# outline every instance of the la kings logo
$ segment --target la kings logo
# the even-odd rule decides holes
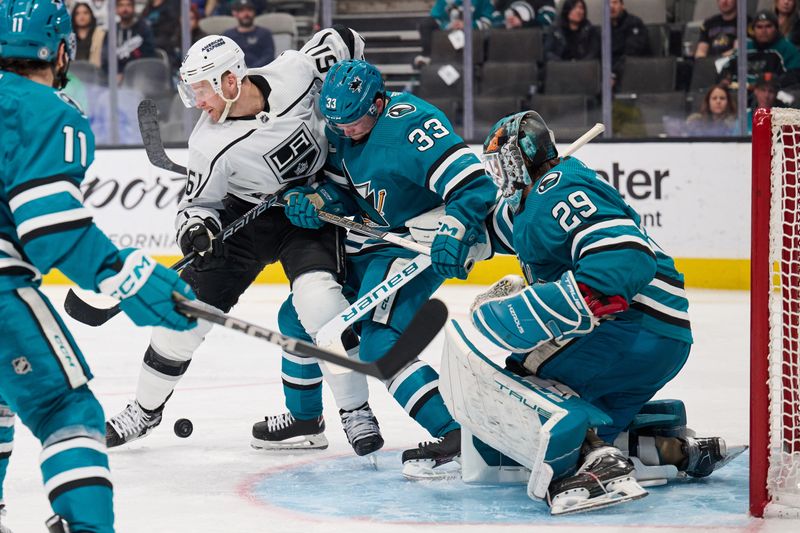
[[[321,154],[320,146],[305,124],[301,124],[287,139],[263,157],[277,178],[280,183],[307,176],[310,169],[313,169]]]

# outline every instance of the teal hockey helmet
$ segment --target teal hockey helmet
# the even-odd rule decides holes
[[[55,61],[60,43],[64,41],[69,59],[74,59],[76,44],[71,19],[63,0],[0,0],[0,58],[37,60],[50,63]]]
[[[333,65],[328,72],[320,94],[320,107],[323,115],[328,123],[334,127],[343,124],[350,124],[367,115],[377,117],[376,97],[384,94],[384,83],[380,71],[374,66],[364,60],[344,60]]]
[[[484,143],[483,150],[485,168],[515,212],[519,209],[523,189],[533,182],[530,173],[534,172],[544,163],[558,157],[553,134],[539,114],[533,111],[526,111],[504,117],[493,126]]]

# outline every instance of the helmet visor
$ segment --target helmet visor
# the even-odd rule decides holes
[[[216,93],[210,81],[206,80],[203,80],[198,82],[190,84],[183,81],[180,81],[177,86],[179,94],[184,104],[188,108],[192,108],[197,106],[198,102],[202,101],[206,101],[215,95]]]

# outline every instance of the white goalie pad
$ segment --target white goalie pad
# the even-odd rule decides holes
[[[547,429],[568,413],[552,401],[504,373],[484,355],[477,350],[464,334],[460,324],[451,320],[446,327],[446,339],[440,374],[439,389],[450,412],[461,425],[482,441],[530,470],[528,493],[531,497],[543,498],[553,474],[552,470],[544,461],[550,436]],[[544,426],[540,418],[546,419]],[[461,460],[469,460],[468,455]]]

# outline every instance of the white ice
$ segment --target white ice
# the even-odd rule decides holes
[[[217,327],[202,345],[167,407],[163,424],[149,437],[110,452],[118,532],[294,532],[339,531],[392,533],[405,530],[466,531],[496,531],[501,524],[491,520],[448,525],[381,523],[380,517],[353,519],[303,513],[301,509],[288,510],[254,498],[250,489],[268,472],[308,461],[310,465],[338,456],[353,456],[340,426],[339,417],[327,388],[324,394],[329,449],[309,455],[273,455],[249,448],[251,424],[270,413],[284,412],[278,347]],[[705,435],[718,435],[735,444],[747,443],[749,403],[749,298],[746,292],[690,290],[691,313],[696,343],[685,369],[656,396],[682,399],[687,407],[690,426]],[[91,385],[108,415],[118,412],[134,394],[142,356],[149,339],[149,330],[135,328],[127,318],[121,315],[102,327],[90,328],[66,318],[95,375]],[[20,423],[6,483],[7,523],[17,533],[44,531],[43,520],[51,514],[42,486],[38,465],[39,444]],[[387,450],[400,450],[430,437],[396,404],[379,381],[370,380],[371,404],[381,422]],[[251,287],[231,314],[268,327],[275,327],[278,308],[288,292],[286,285]],[[452,317],[465,319],[467,306],[479,287],[447,286],[438,293],[447,303]],[[742,509],[742,519],[734,526],[720,526],[713,529],[800,531],[800,522],[747,520]],[[624,506],[617,507],[618,524],[595,528],[601,531],[642,531],[640,509],[632,505],[627,515]],[[376,488],[368,469],[362,471],[367,492],[346,484],[337,496],[342,506],[356,506]],[[535,529],[584,530],[592,526],[537,515]],[[397,475],[397,487],[382,486],[387,490],[415,490],[399,481],[400,464],[382,457],[381,474],[393,484]],[[187,439],[178,439],[171,428],[177,418],[190,418],[195,432]],[[651,528],[660,532],[693,529],[694,517],[689,515],[667,527]],[[438,369],[442,335],[425,352],[423,358]],[[52,286],[44,288],[59,310],[67,288]],[[531,530],[532,524],[502,525],[502,531]],[[644,499],[651,508],[659,505],[657,493]],[[499,495],[486,487],[487,501]]]

